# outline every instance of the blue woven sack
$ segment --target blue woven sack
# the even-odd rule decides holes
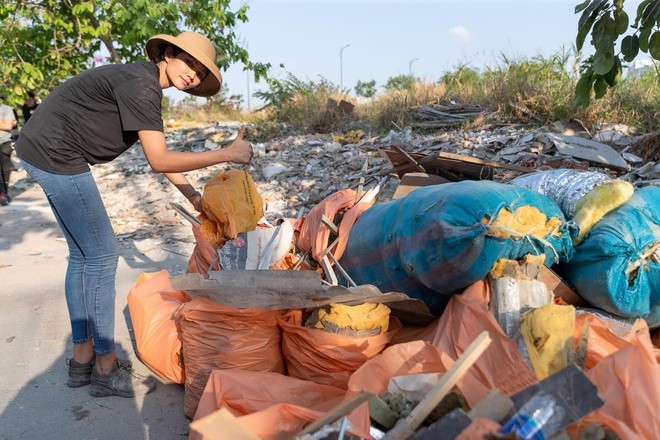
[[[557,204],[545,196],[528,189],[489,181],[463,181],[419,188],[403,198],[375,205],[362,214],[351,230],[346,249],[340,263],[357,284],[373,284],[383,291],[396,291],[424,301],[435,315],[441,314],[451,296],[486,276],[493,265],[499,258],[518,259],[527,254],[544,255],[547,266],[570,259],[573,253],[572,238],[578,233],[573,223],[566,223],[563,215]],[[496,227],[490,223],[505,208],[512,212],[523,206],[534,206],[548,218],[559,218],[558,230],[540,237],[530,235],[505,238],[493,236]]]
[[[622,206],[603,217],[591,230],[584,240],[575,250],[575,257],[568,263],[560,266],[557,270],[566,280],[573,285],[581,296],[593,305],[623,317],[646,317],[652,327],[660,322],[660,263],[653,261],[652,255],[660,246],[660,187],[649,186],[636,190],[632,197]]]

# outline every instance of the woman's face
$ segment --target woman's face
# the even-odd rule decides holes
[[[206,67],[186,52],[182,51],[177,56],[171,56],[171,49],[170,56],[166,55],[167,65],[166,70],[168,78],[171,84],[180,90],[185,91],[189,89],[197,87],[209,73]]]

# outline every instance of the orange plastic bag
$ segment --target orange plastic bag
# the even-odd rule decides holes
[[[360,216],[375,203],[376,196],[378,191],[374,189],[371,189],[364,194],[361,199],[344,214],[340,223],[338,233],[339,241],[333,251],[333,256],[338,260],[344,255],[351,229]]]
[[[604,358],[623,348],[630,346],[639,332],[648,332],[648,327],[645,321],[641,319],[636,320],[630,329],[614,321],[609,321],[601,317],[594,313],[586,312],[581,312],[576,317],[576,322],[574,334],[574,339],[576,346],[580,339],[584,326],[588,325],[587,353],[584,368],[587,370],[593,367]]]
[[[184,403],[184,413],[189,417],[193,417],[200,397],[212,370],[217,369],[237,369],[255,371],[267,371],[283,373],[285,368],[281,350],[281,333],[276,320],[284,312],[275,310],[238,309],[230,308],[204,298],[196,298],[183,305],[178,313],[183,337],[183,355],[186,372]]]
[[[188,263],[187,269],[187,273],[197,273],[205,276],[210,267],[211,270],[220,270],[218,262],[218,257],[216,251],[210,242],[205,237],[200,228],[196,226],[192,226],[192,230],[196,243]]]
[[[494,387],[504,394],[510,396],[538,382],[535,374],[522,357],[514,341],[508,338],[488,309],[490,298],[490,284],[484,280],[475,283],[466,289],[462,294],[452,296],[450,302],[427,339],[442,352],[448,354],[453,359],[457,359],[475,338],[485,330],[489,332],[492,342],[471,368],[469,372],[459,383],[459,387],[472,407]]]
[[[457,386],[471,406],[476,405],[492,388],[496,388],[506,395],[512,395],[538,382],[534,373],[521,356],[514,342],[507,337],[488,309],[490,295],[489,284],[483,280],[470,285],[462,294],[452,296],[440,319],[423,329],[413,329],[405,334],[407,340],[415,339],[427,341],[443,354],[442,369],[434,371],[445,372],[465,350],[484,330],[488,331],[492,341],[490,345],[458,383]],[[374,366],[372,372],[360,376],[386,376],[390,372]],[[407,349],[399,348],[403,351],[393,357],[408,366]],[[385,383],[391,376],[371,378],[379,383]],[[395,338],[394,342],[402,342],[405,338]],[[354,386],[359,390],[360,383],[355,382]],[[392,345],[395,348],[405,344]],[[413,364],[418,361],[414,358]]]
[[[348,384],[348,394],[356,394],[362,391],[369,391],[381,396],[387,390],[390,378],[396,376],[431,373],[444,373],[454,362],[448,355],[444,354],[431,344],[425,341],[418,340],[406,343],[399,344],[388,347],[383,352],[369,360],[351,375]],[[370,418],[368,405],[364,404],[353,411],[352,415],[360,424],[369,423]]]
[[[642,336],[629,345],[606,357],[585,374],[597,386],[599,394],[605,402],[604,406],[585,417],[571,427],[571,432],[580,432],[588,423],[597,423],[613,430],[620,438],[628,440],[660,439],[660,367],[649,339]]]
[[[239,233],[254,230],[263,213],[263,201],[252,178],[247,172],[239,170],[228,170],[212,178],[205,186],[202,198],[202,205],[204,212],[209,219],[216,222],[218,231],[228,238],[235,239]]]
[[[288,374],[293,377],[346,389],[350,375],[369,359],[381,352],[401,327],[400,321],[394,317],[390,317],[388,332],[373,336],[362,338],[354,338],[332,333],[319,329],[303,327],[302,322],[302,312],[294,309],[277,320],[283,331],[282,342],[282,350],[287,364]]]
[[[183,303],[189,299],[185,293],[181,291],[173,290],[170,281],[170,275],[166,269],[156,273],[142,273],[128,294],[128,306],[135,337],[138,354],[143,363],[161,378],[177,383],[184,383],[185,377],[182,354],[182,340],[180,327],[175,315]]]
[[[242,426],[265,440],[280,440],[289,439],[309,422],[317,419],[345,398],[345,391],[338,388],[297,379],[274,373],[252,372],[236,370],[214,370],[210,376],[195,415],[195,421],[221,408],[225,408],[238,417]],[[356,427],[351,433],[369,438],[369,424],[356,424],[356,420],[349,417]],[[191,431],[190,440],[201,440],[201,436]]]
[[[329,246],[330,229],[322,221],[323,215],[332,221],[334,221],[336,215],[354,206],[357,198],[356,192],[350,189],[346,189],[337,192],[327,197],[319,203],[304,217],[297,243],[298,248],[303,251],[311,250],[311,256],[315,261],[320,262],[323,251]],[[349,235],[339,235],[340,240],[347,241]],[[340,256],[333,254],[338,260]]]

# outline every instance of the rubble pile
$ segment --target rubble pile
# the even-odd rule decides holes
[[[177,204],[191,208],[161,174],[152,174],[140,148],[135,148],[112,163],[93,168],[117,233],[127,245],[148,237],[165,244],[196,243],[186,274],[172,277],[165,271],[139,279],[127,297],[139,356],[158,376],[185,385],[184,413],[192,420],[189,440],[215,440],[234,429],[232,438],[385,439],[479,438],[497,433],[498,438],[583,438],[596,429],[595,438],[657,438],[660,422],[652,409],[658,396],[658,240],[660,164],[652,161],[652,142],[623,126],[606,126],[591,134],[579,121],[561,121],[539,128],[508,126],[478,131],[456,130],[433,134],[413,134],[411,127],[376,137],[358,130],[332,135],[290,135],[254,143],[255,157],[249,165],[224,164],[186,174],[201,192],[205,215],[197,222]],[[239,123],[168,129],[170,149],[190,151],[222,148],[237,137]],[[250,220],[241,226],[218,226],[220,240],[210,239],[205,228],[213,207],[215,220]],[[249,206],[242,215],[236,210],[242,196]],[[251,218],[263,211],[267,221]]]
[[[254,144],[255,158],[246,170],[252,176],[265,203],[266,218],[270,220],[285,217],[295,217],[300,211],[307,212],[328,195],[345,188],[357,189],[361,183],[367,188],[381,182],[384,176],[393,175],[392,179],[383,183],[377,200],[389,200],[399,183],[391,163],[381,151],[396,147],[418,158],[434,158],[439,152],[527,168],[531,171],[547,168],[599,169],[609,174],[630,181],[637,187],[660,182],[660,163],[648,162],[628,151],[646,137],[636,134],[626,126],[612,125],[603,127],[592,135],[577,122],[557,122],[538,129],[508,126],[479,131],[454,130],[433,134],[414,134],[410,127],[381,136],[360,133],[349,136],[326,134],[291,135]],[[187,222],[169,205],[174,201],[192,210],[188,203],[163,175],[153,173],[140,147],[130,149],[113,162],[93,167],[92,172],[97,180],[115,230],[121,240],[160,237],[167,241],[194,242]],[[240,123],[219,123],[209,125],[167,126],[166,131],[169,148],[180,151],[202,151],[221,147],[231,142],[240,127]],[[613,163],[598,162],[601,155],[584,158],[563,150],[560,140],[548,136],[592,137],[594,146],[601,142],[620,153],[620,161]],[[201,191],[206,183],[219,172],[241,166],[232,164],[225,164],[187,173],[190,182]],[[506,181],[521,174],[502,167],[493,174],[492,180]],[[245,139],[250,139],[250,126]]]

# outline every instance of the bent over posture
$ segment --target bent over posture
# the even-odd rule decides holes
[[[96,184],[88,166],[111,161],[139,140],[152,170],[165,174],[197,209],[201,209],[200,196],[181,173],[224,162],[249,163],[253,155],[251,145],[242,139],[243,130],[229,147],[219,150],[200,152],[178,152],[168,150],[164,136],[161,104],[163,89],[173,87],[196,96],[210,97],[220,90],[222,78],[216,64],[216,50],[206,37],[194,32],[183,32],[177,36],[157,35],[147,41],[146,52],[151,60],[124,65],[107,65],[87,70],[61,84],[40,104],[22,130],[15,148],[27,171],[42,187],[67,242],[70,256],[65,281],[65,295],[72,328],[73,356],[69,360],[69,387],[78,387],[92,383],[89,392],[93,396],[117,395],[131,397],[147,393],[155,387],[155,379],[138,376],[128,362],[116,359],[114,334],[115,316],[115,281],[119,252],[119,246]]]

